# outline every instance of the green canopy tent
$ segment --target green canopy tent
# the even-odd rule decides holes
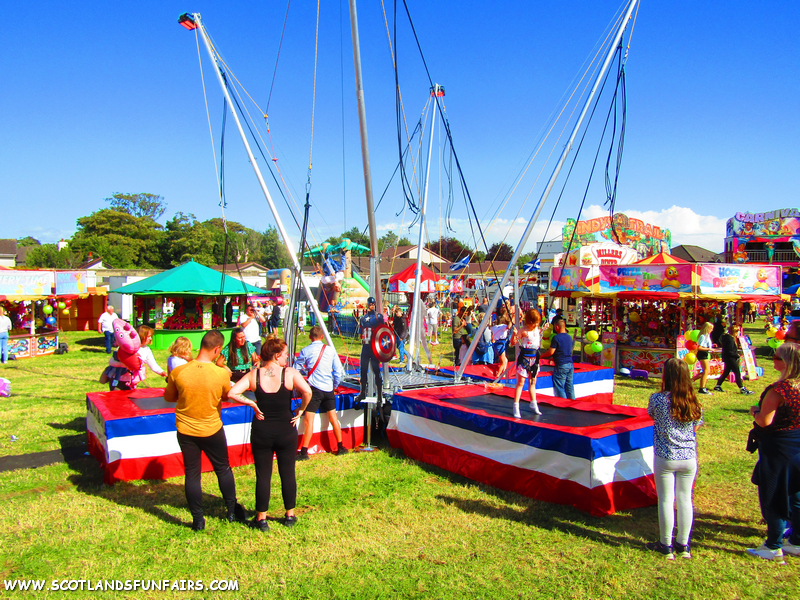
[[[205,331],[212,328],[213,318],[210,310],[214,299],[221,296],[234,296],[265,295],[265,290],[251,285],[202,265],[193,261],[189,261],[177,267],[142,280],[110,291],[112,292],[154,299],[155,322],[156,330],[153,341],[153,349],[167,349],[178,336],[189,337],[195,350],[198,348]],[[178,299],[173,316],[164,319],[163,314],[164,297]],[[231,330],[217,327],[228,341]],[[184,298],[189,298],[194,302],[186,302],[188,309],[184,312]],[[149,310],[142,310],[145,315],[149,315]]]

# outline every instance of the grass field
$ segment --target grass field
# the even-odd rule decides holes
[[[695,493],[694,560],[670,562],[643,547],[659,535],[655,506],[596,519],[569,507],[543,503],[478,484],[414,461],[383,444],[380,452],[318,457],[297,465],[299,525],[290,530],[275,523],[267,535],[223,521],[224,510],[214,474],[202,476],[208,525],[203,533],[190,532],[182,478],[103,485],[100,467],[85,451],[85,393],[104,388],[96,380],[106,361],[101,338],[93,333],[69,333],[70,354],[8,363],[0,372],[13,382],[12,397],[0,399],[0,457],[61,449],[70,457],[67,463],[0,473],[0,579],[72,580],[202,580],[205,587],[213,580],[236,580],[239,591],[36,592],[35,597],[152,598],[554,598],[792,598],[800,591],[800,559],[781,566],[745,557],[743,549],[761,544],[766,530],[760,518],[756,490],[748,481],[756,458],[744,450],[751,421],[746,410],[756,396],[745,397],[731,391],[705,398],[705,426],[699,431],[700,467]],[[614,402],[643,407],[659,383],[617,379]],[[234,469],[240,502],[254,509],[254,468],[247,466]],[[749,385],[757,393],[777,377],[769,360],[760,358],[766,377]],[[283,513],[278,475],[274,477],[270,515],[278,519]],[[4,590],[2,598],[34,597],[34,592]],[[755,342],[764,343],[763,329],[748,330]],[[151,375],[144,385],[161,386],[164,381]],[[445,342],[435,349],[440,354],[451,348]],[[156,356],[165,367],[166,352]]]

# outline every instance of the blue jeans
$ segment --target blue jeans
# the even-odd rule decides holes
[[[8,342],[9,336],[8,332],[0,332],[0,354],[2,357],[2,363],[6,363],[8,359]]]
[[[407,362],[408,355],[405,349],[405,340],[397,339],[397,350],[399,354],[399,360],[404,363]]]
[[[788,542],[794,545],[800,545],[800,490],[789,494],[789,506],[791,521],[787,521],[766,502],[760,499],[761,511],[767,526],[767,536],[764,544],[771,549],[781,548],[783,543],[783,535],[788,525],[792,525],[792,535]],[[800,482],[800,454],[791,459],[789,470],[789,488],[794,489]]]
[[[106,353],[111,354],[114,341],[114,333],[109,331],[103,332],[105,337]]]
[[[573,384],[573,379],[574,367],[572,363],[568,363],[559,365],[555,367],[552,376],[553,387],[555,396],[574,400],[575,396]]]

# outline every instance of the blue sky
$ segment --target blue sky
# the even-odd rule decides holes
[[[0,31],[4,44],[4,90],[0,97],[1,238],[31,235],[47,242],[73,234],[76,219],[104,206],[103,199],[116,192],[150,192],[164,196],[170,216],[180,210],[204,219],[220,216],[215,170],[194,35],[176,24],[180,12],[199,12],[232,72],[262,109],[266,108],[287,2],[139,2],[113,3],[16,3],[5,9]],[[616,208],[672,230],[674,243],[692,243],[721,251],[725,221],[736,212],[798,206],[800,150],[799,4],[793,2],[747,3],[645,2],[637,16],[627,68],[627,134]],[[507,187],[537,143],[542,128],[623,3],[618,1],[506,2],[408,2],[433,80],[446,86],[445,104],[457,151],[481,221],[487,226]],[[311,188],[313,242],[366,222],[347,2],[328,2],[321,5]],[[310,143],[316,4],[295,1],[291,5],[269,110],[272,139],[288,188],[299,205],[304,199]],[[371,160],[376,200],[386,186],[398,160],[394,78],[381,3],[361,1],[359,19]],[[225,150],[227,217],[261,231],[273,222],[230,120]],[[536,162],[487,235],[490,242],[503,239],[515,246],[528,217],[551,167]],[[429,86],[405,19],[398,21],[398,69],[407,118],[413,123],[421,117]],[[469,232],[460,195],[451,219],[456,233],[445,230],[439,201],[447,184],[438,166],[432,171],[430,237],[449,234],[468,241]],[[377,213],[379,228],[411,236],[398,185],[392,185]],[[582,155],[554,219],[555,226],[577,213],[591,165]],[[206,89],[217,152],[222,109],[221,94],[203,54]],[[605,194],[601,177],[590,187],[584,217],[601,216]],[[297,235],[288,210],[272,185],[289,234]],[[547,207],[531,241],[541,240],[552,208]],[[597,146],[588,141],[584,152],[590,161]],[[534,187],[535,173],[545,173]]]

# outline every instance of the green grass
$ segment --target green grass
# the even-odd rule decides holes
[[[200,534],[191,533],[181,478],[104,485],[97,462],[80,454],[68,463],[0,473],[0,579],[81,579],[173,579],[238,579],[239,592],[82,592],[45,592],[36,597],[149,598],[554,598],[785,598],[797,596],[800,559],[782,567],[744,557],[743,549],[760,544],[764,535],[755,488],[748,482],[755,458],[743,450],[750,423],[746,410],[753,399],[730,392],[705,398],[705,426],[699,431],[700,467],[695,494],[694,560],[669,562],[644,550],[644,542],[656,539],[658,529],[656,507],[627,511],[605,518],[594,518],[569,507],[543,503],[488,487],[411,460],[383,444],[381,452],[317,457],[298,465],[298,526],[288,531],[276,523],[267,535],[224,522],[221,498],[213,473],[202,476],[208,528]],[[85,393],[104,388],[96,380],[107,359],[96,334],[70,333],[70,354],[9,363],[0,373],[13,381],[13,396],[0,400],[0,456],[85,446]],[[617,379],[615,402],[643,407],[659,382]],[[254,467],[234,468],[239,497],[248,509],[254,508]],[[278,475],[274,475],[270,516],[283,515]],[[767,376],[749,386],[758,392],[776,378],[770,362],[760,359]],[[32,592],[4,592],[3,597],[33,597]],[[435,353],[451,351],[447,334]],[[764,334],[754,327],[749,334],[763,344]],[[162,380],[151,376],[144,384],[158,386]],[[165,366],[166,353],[157,353],[157,359]]]

